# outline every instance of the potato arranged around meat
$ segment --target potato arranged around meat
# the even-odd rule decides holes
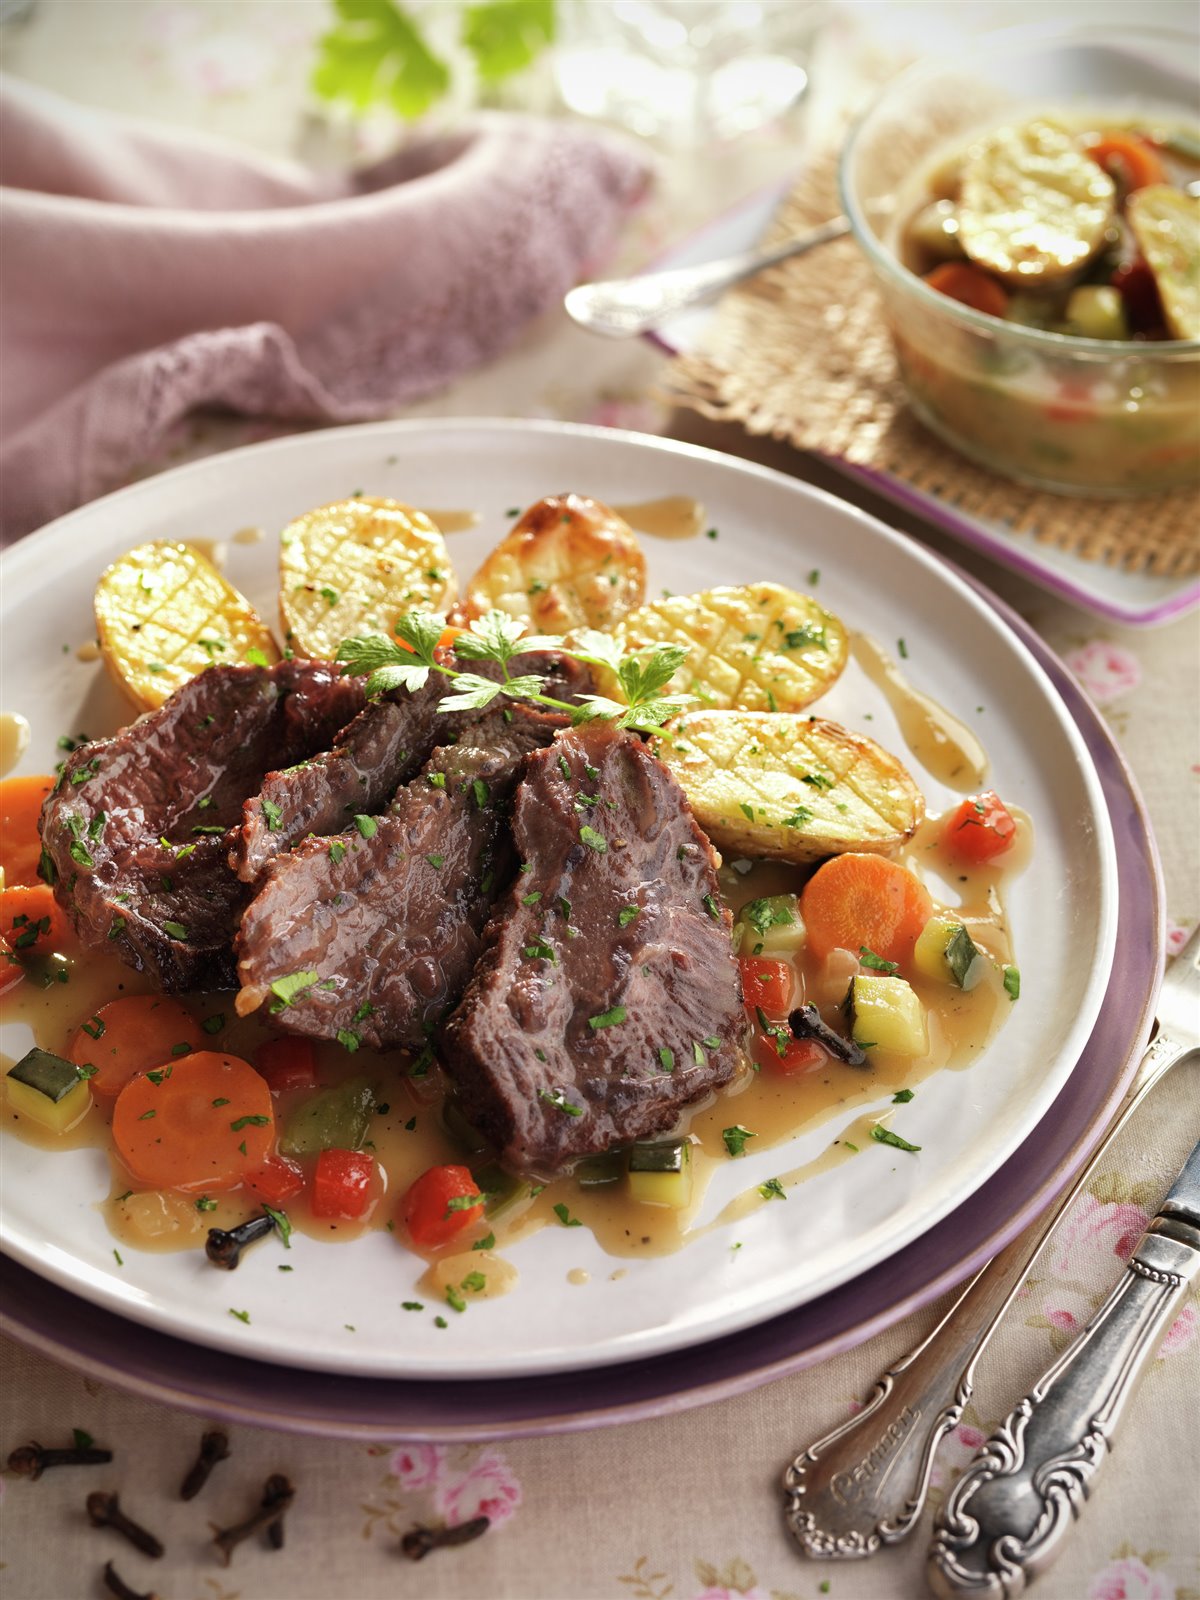
[[[371,632],[392,636],[396,620],[410,610],[446,611],[456,596],[456,581],[441,532],[426,514],[394,500],[359,497],[311,510],[288,525],[281,536],[280,569],[280,609],[287,643],[298,655],[315,659],[333,658],[342,639]]]
[[[844,669],[848,655],[848,637],[840,621],[811,598],[777,584],[765,582],[737,587],[722,587],[687,596],[671,596],[642,607],[621,623],[615,634],[626,651],[639,651],[665,642],[685,645],[690,654],[671,680],[668,692],[692,694],[705,708],[789,712],[799,711],[832,687]]]
[[[159,706],[180,686],[208,666],[255,660],[260,664],[276,663],[280,655],[270,632],[249,603],[198,549],[184,543],[157,541],[143,544],[124,554],[101,575],[94,596],[97,636],[105,664],[123,690],[145,711]]]
[[[654,740],[654,750],[683,786],[697,820],[718,848],[729,854],[807,862],[848,851],[890,852],[910,837],[924,816],[924,799],[902,763],[870,739],[825,720],[785,714],[699,711],[684,714]]]
[[[529,508],[479,568],[470,583],[457,620],[470,621],[495,608],[532,622],[533,631],[561,635],[579,627],[607,631],[645,599],[645,560],[635,535],[622,518],[601,502],[576,494],[547,496]]]

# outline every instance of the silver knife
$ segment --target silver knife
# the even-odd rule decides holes
[[[935,1596],[973,1594],[1010,1600],[1053,1561],[1094,1486],[1131,1398],[1200,1269],[1200,1148],[1198,1144],[1139,1242],[1120,1281],[1091,1321],[989,1439],[954,1486],[936,1522],[929,1562],[929,1583]]]

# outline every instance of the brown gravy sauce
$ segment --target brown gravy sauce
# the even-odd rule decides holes
[[[676,495],[640,502],[615,505],[611,508],[634,529],[655,538],[671,540],[683,540],[698,537],[705,528],[707,517],[704,505],[691,497]]]
[[[885,695],[911,753],[936,778],[964,794],[978,789],[986,777],[989,765],[987,754],[978,738],[967,726],[930,697],[912,687],[894,661],[873,638],[853,631],[850,635],[852,656],[874,685]]]

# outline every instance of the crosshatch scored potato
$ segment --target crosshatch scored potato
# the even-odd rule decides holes
[[[196,548],[183,543],[160,541],[143,544],[123,555],[102,574],[95,591],[94,602],[98,641],[105,663],[118,683],[142,709],[153,709],[190,678],[211,665],[243,662],[249,658],[274,664],[280,655],[270,632],[249,603]]]
[[[804,862],[844,852],[891,852],[912,835],[924,816],[924,797],[902,764],[872,740],[826,720],[786,714],[696,711],[677,718],[654,741],[655,752],[673,772],[684,789],[699,824],[723,852]]]
[[[811,598],[770,582],[737,587],[722,587],[689,596],[671,596],[642,607],[618,626],[615,634],[627,651],[669,642],[685,645],[691,653],[670,682],[670,692],[693,694],[705,708],[798,712],[828,690],[843,672],[849,652],[846,631],[840,621]]]
[[[645,595],[645,560],[636,537],[623,519],[602,503],[583,495],[547,496],[529,508],[485,561],[471,581],[458,620],[469,621],[494,608],[531,621],[535,632],[562,634],[583,626],[608,632],[620,618],[641,604]]]
[[[358,497],[312,510],[289,524],[281,536],[280,571],[280,608],[287,643],[300,657],[332,659],[342,639],[369,633],[393,634],[397,619],[412,609],[445,612],[456,595],[456,581],[441,532],[425,513],[393,500]]]

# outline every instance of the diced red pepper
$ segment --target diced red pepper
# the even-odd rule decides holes
[[[1016,822],[995,793],[989,791],[963,801],[946,823],[946,842],[956,855],[965,860],[980,863],[992,860],[1012,847],[1016,833]]]
[[[768,1017],[783,1019],[790,1011],[795,979],[794,970],[788,962],[760,957],[746,956],[739,959],[745,1004],[752,1012],[760,1007]]]
[[[752,1043],[752,1055],[763,1070],[790,1076],[805,1072],[829,1059],[828,1053],[816,1040],[792,1038],[785,1025],[776,1033],[765,1033],[756,1028]]]
[[[322,1150],[318,1157],[312,1185],[311,1204],[313,1216],[324,1219],[339,1218],[355,1219],[364,1215],[369,1204],[376,1170],[375,1160],[369,1153],[336,1148]]]
[[[306,1038],[280,1037],[269,1041],[258,1048],[255,1057],[255,1067],[264,1078],[273,1093],[317,1087],[317,1078],[313,1044]]]
[[[244,1178],[244,1186],[268,1205],[279,1206],[292,1199],[304,1189],[304,1175],[302,1169],[295,1163],[283,1157],[276,1155],[268,1158],[262,1166]]]
[[[414,1243],[421,1249],[435,1249],[450,1242],[467,1228],[479,1222],[483,1215],[483,1197],[469,1170],[459,1164],[429,1168],[410,1187],[403,1200],[403,1218]],[[480,1199],[476,1205],[469,1202],[476,1195]]]

